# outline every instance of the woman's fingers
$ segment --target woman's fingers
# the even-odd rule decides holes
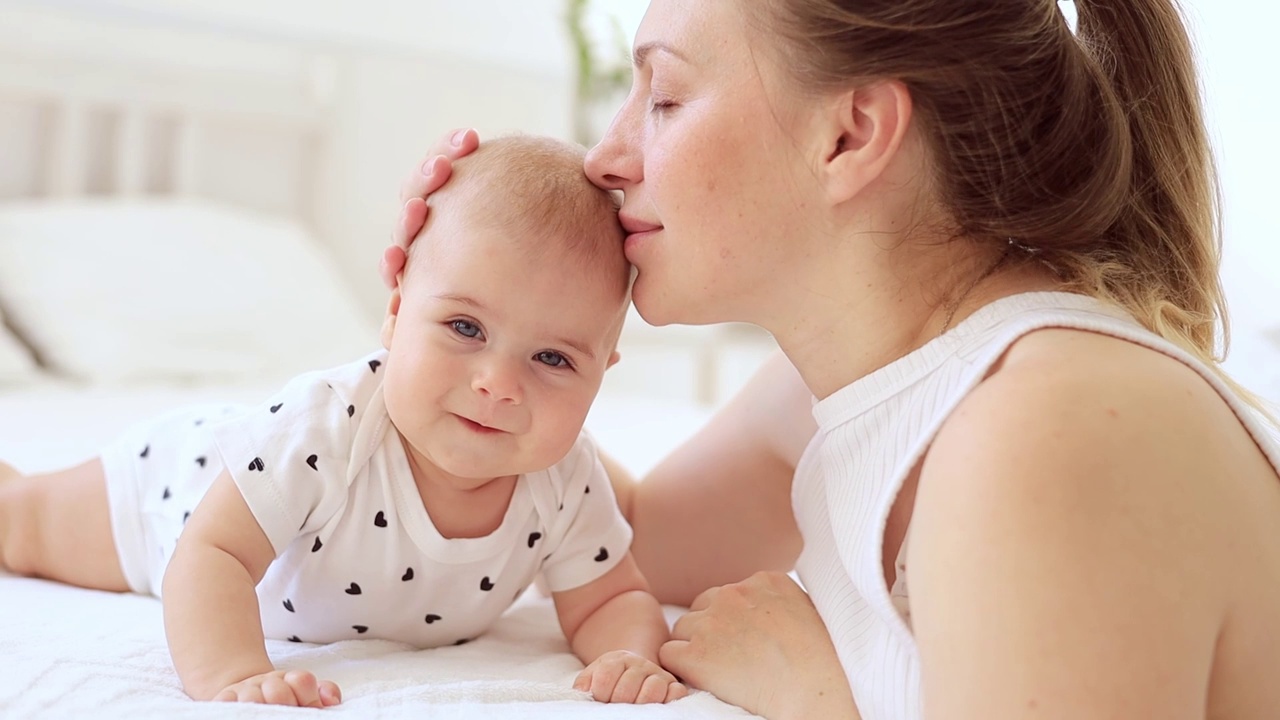
[[[477,148],[479,143],[478,133],[472,129],[462,129],[449,132],[429,150],[424,161],[405,181],[401,188],[401,203],[405,202],[413,198],[422,198],[438,189],[447,180],[452,169],[451,161],[469,154]]]
[[[711,605],[715,598],[721,591],[723,586],[716,586],[707,589],[696,597],[690,605],[690,611],[701,611],[706,609]]]
[[[379,274],[385,286],[395,288],[407,260],[407,249],[426,224],[428,209],[425,198],[442,187],[452,174],[452,161],[475,151],[479,143],[478,133],[470,128],[451,132],[439,141],[419,168],[408,177],[401,187],[402,210],[392,232],[392,247],[385,251],[379,265]]]
[[[694,630],[701,621],[705,617],[706,611],[691,611],[678,618],[672,627],[671,636],[673,640],[680,640],[687,641],[692,639]]]

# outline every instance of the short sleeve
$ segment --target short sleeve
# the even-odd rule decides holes
[[[320,528],[345,501],[348,489],[348,469],[357,419],[354,409],[324,375],[316,373],[295,378],[267,402],[218,423],[211,428],[223,462],[278,556],[295,537]]]
[[[569,455],[557,468],[561,474],[563,509],[559,512],[571,514],[563,529],[563,535],[543,565],[542,571],[551,592],[562,592],[586,585],[612,570],[630,550],[632,531],[619,508],[607,474],[590,439],[584,434]]]

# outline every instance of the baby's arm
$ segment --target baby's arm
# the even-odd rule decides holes
[[[611,571],[584,586],[553,594],[561,626],[575,653],[588,666],[576,679],[575,688],[592,693],[596,700],[604,702],[666,702],[686,696],[688,689],[658,664],[658,650],[669,638],[669,630],[660,606],[650,591],[629,552]]]
[[[230,474],[223,471],[192,514],[180,538],[164,576],[162,593],[166,634],[174,664],[186,692],[196,700],[233,700],[319,707],[336,704],[340,697],[333,683],[318,683],[309,672],[277,672],[267,655],[255,588],[275,556],[272,545],[253,515]]]

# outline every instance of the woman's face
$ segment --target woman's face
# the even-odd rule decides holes
[[[819,191],[815,177],[817,154],[806,147],[815,114],[805,112],[813,103],[785,90],[787,82],[773,53],[762,49],[767,39],[749,23],[738,3],[727,0],[652,0],[635,40],[633,88],[602,141],[587,156],[586,171],[598,186],[624,191],[623,222],[628,231],[625,254],[638,270],[633,297],[642,317],[654,324],[738,321],[756,322],[771,310],[776,292],[797,280],[791,269],[808,253],[804,240]]]

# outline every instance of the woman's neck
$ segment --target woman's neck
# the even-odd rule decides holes
[[[760,323],[771,332],[815,396],[821,399],[925,345],[990,302],[1023,292],[1058,289],[1046,268],[1036,263],[1010,262],[1003,247],[975,256],[972,248],[957,241],[936,246],[926,253],[915,252],[907,259],[898,250],[877,250],[874,257],[828,257],[789,291],[772,317]]]

